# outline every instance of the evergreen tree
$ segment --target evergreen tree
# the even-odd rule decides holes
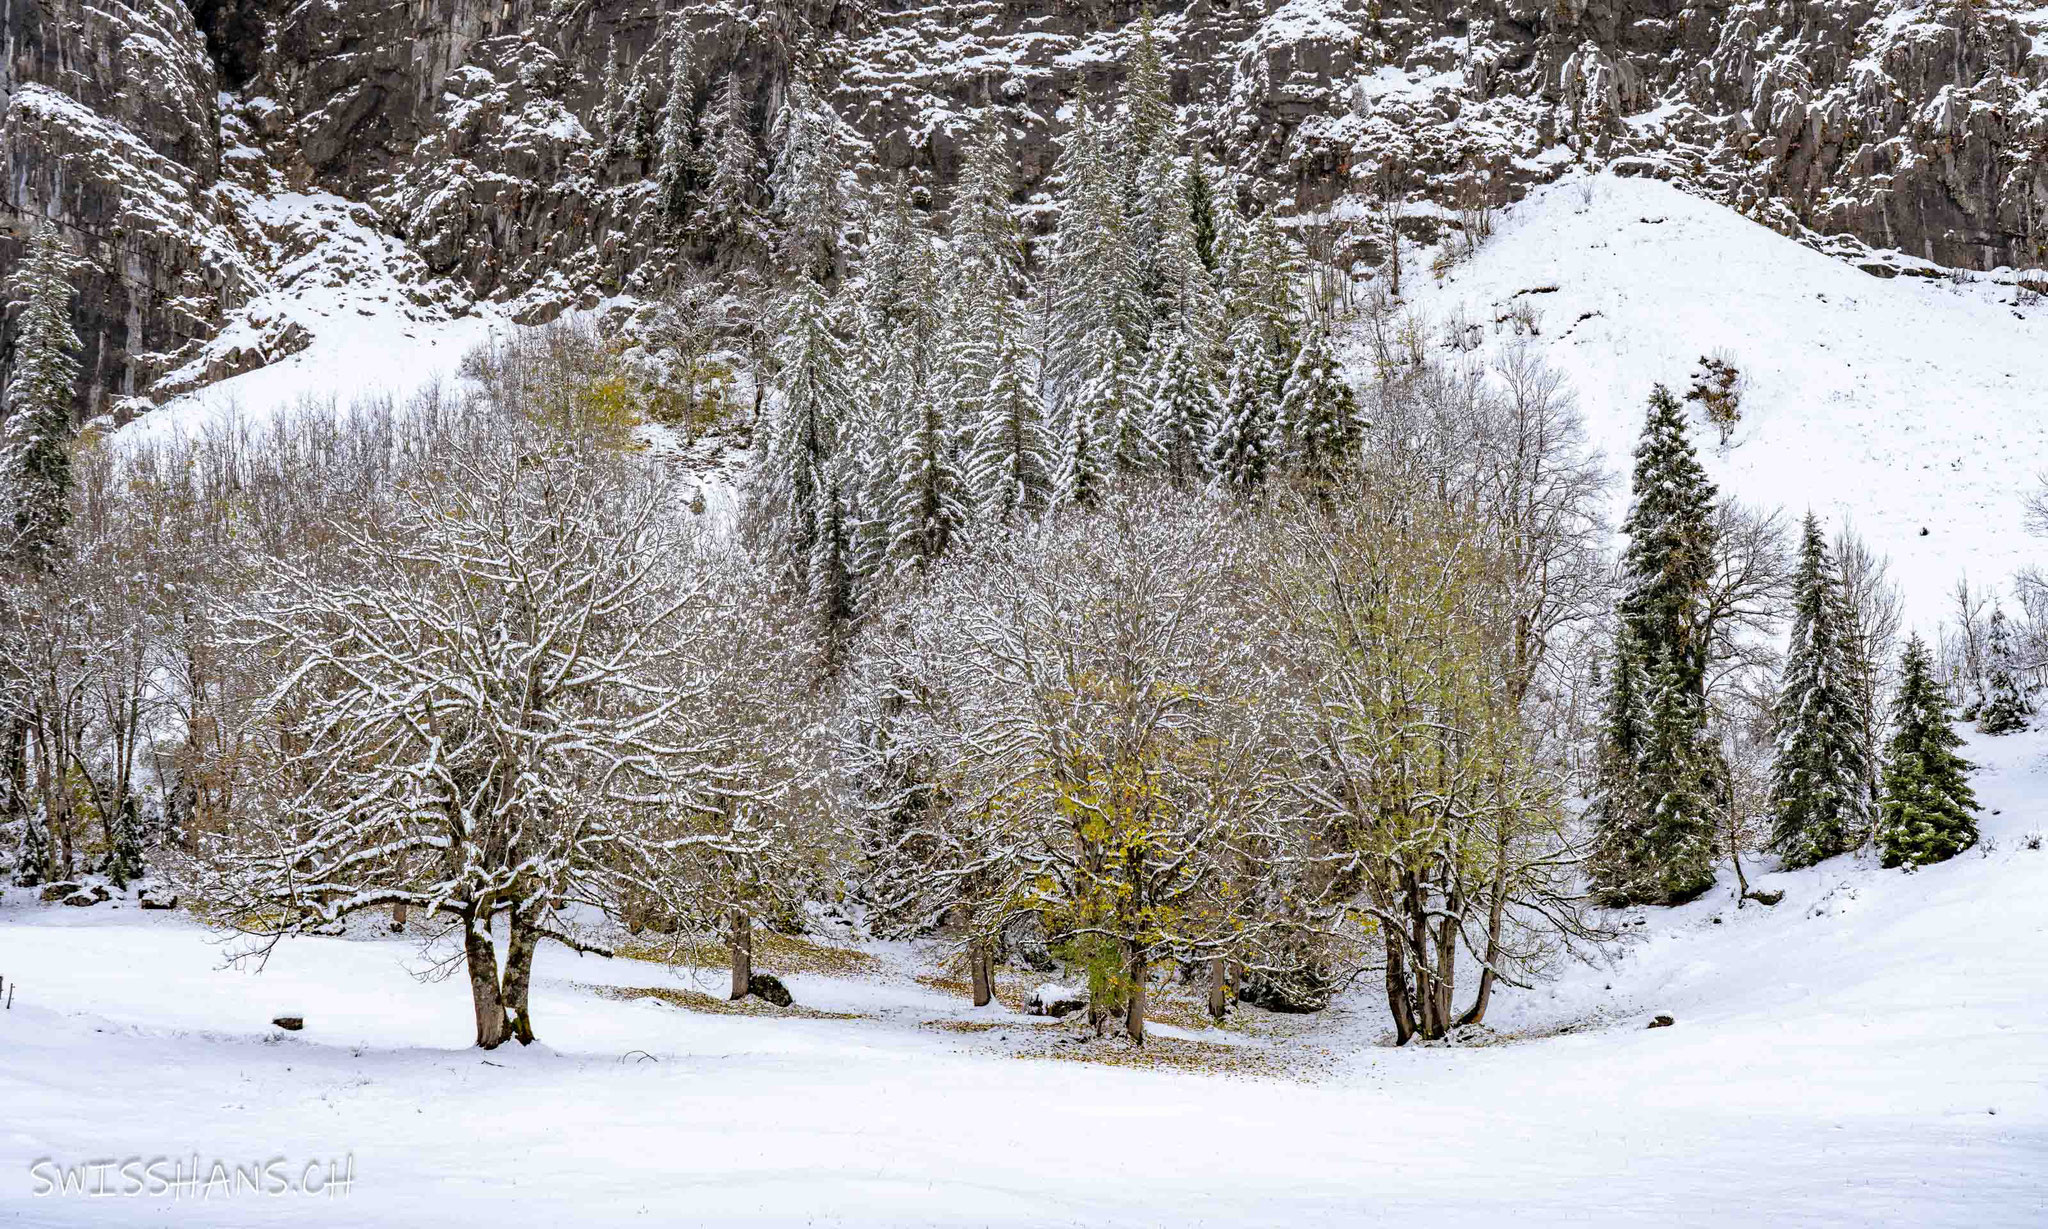
[[[707,241],[725,248],[734,259],[745,260],[760,252],[764,239],[759,212],[759,155],[751,118],[751,104],[736,73],[727,75],[714,97],[706,114],[703,146],[708,164],[708,175],[692,228]]]
[[[1681,404],[1661,384],[1652,391],[1644,433],[1635,453],[1631,509],[1623,527],[1630,540],[1623,562],[1624,592],[1618,604],[1622,643],[1628,646],[1616,668],[1638,671],[1630,677],[1642,683],[1647,732],[1631,746],[1617,745],[1615,728],[1604,731],[1596,796],[1605,800],[1596,812],[1596,846],[1606,852],[1593,866],[1599,892],[1608,903],[1682,901],[1712,885],[1714,800],[1718,787],[1718,756],[1706,736],[1705,680],[1710,640],[1706,607],[1716,545],[1711,511],[1715,494],[1687,438]]]
[[[1039,397],[1030,382],[1021,325],[1006,296],[987,291],[979,295],[967,354],[958,366],[956,380],[965,388],[955,399],[975,413],[963,466],[965,483],[980,514],[997,524],[1044,506],[1052,496],[1055,464],[1052,444],[1041,417]]]
[[[828,632],[852,620],[856,612],[854,548],[842,475],[836,466],[829,467],[819,493],[819,512],[805,572],[811,609]]]
[[[791,82],[777,119],[773,136],[774,169],[769,180],[775,225],[774,245],[778,261],[789,272],[822,280],[838,271],[840,237],[850,208],[839,145],[838,120],[807,81],[799,78]]]
[[[2000,735],[2024,730],[2034,712],[2009,624],[2001,609],[1995,608],[1988,624],[1983,650],[1984,670],[1984,692],[1977,719],[1978,729],[1985,734]]]
[[[1140,353],[1150,329],[1151,307],[1143,292],[1141,262],[1133,244],[1126,197],[1119,182],[1116,163],[1085,96],[1076,102],[1077,119],[1053,175],[1059,215],[1050,264],[1051,297],[1042,391],[1061,415],[1103,375],[1099,362],[1108,355],[1125,362]],[[1120,344],[1105,345],[1112,334]],[[1119,373],[1119,379],[1127,382],[1131,373]]]
[[[1218,223],[1214,192],[1202,155],[1201,146],[1193,142],[1186,182],[1187,200],[1195,249],[1205,268],[1213,273],[1218,265]]]
[[[1175,483],[1190,484],[1206,474],[1206,446],[1215,433],[1223,399],[1205,367],[1206,350],[1185,330],[1169,329],[1161,342],[1155,345],[1144,382],[1148,414],[1146,433],[1164,471]]]
[[[55,552],[70,516],[69,503],[73,483],[69,448],[74,390],[80,368],[76,355],[81,346],[70,319],[72,257],[53,224],[45,223],[32,238],[16,279],[18,295],[26,302],[16,321],[12,371],[6,390],[4,425],[0,425],[0,483],[4,483],[11,510],[11,556],[28,564],[41,565]]]
[[[669,218],[681,221],[689,215],[690,197],[702,175],[697,152],[694,83],[689,32],[680,20],[674,28],[675,46],[672,56],[668,89],[657,138],[658,182],[662,207]]]
[[[1870,821],[1864,798],[1864,783],[1871,750],[1862,744],[1863,727],[1853,675],[1843,599],[1835,569],[1816,517],[1807,515],[1795,581],[1793,626],[1787,662],[1776,707],[1777,747],[1772,783],[1773,843],[1789,868],[1803,867],[1851,849],[1862,840]]]
[[[1107,426],[1099,415],[1117,415],[1121,405],[1120,381],[1114,368],[1103,368],[1060,420],[1057,466],[1053,479],[1053,503],[1089,508],[1096,506],[1107,487],[1112,460]],[[1112,349],[1115,343],[1107,340],[1104,349]]]
[[[16,857],[14,880],[17,886],[34,887],[49,882],[55,875],[49,843],[42,812],[38,810],[25,818],[23,835]]]
[[[992,112],[977,131],[956,189],[951,216],[951,236],[965,275],[982,285],[1007,296],[1014,293],[1022,273],[1024,250],[1012,202],[1015,178],[1006,131]]]
[[[142,835],[133,797],[124,798],[118,813],[109,827],[109,846],[104,873],[117,888],[123,888],[144,875]]]
[[[1335,353],[1326,329],[1319,319],[1308,326],[1287,382],[1279,417],[1290,459],[1314,479],[1326,480],[1351,457],[1357,446],[1360,425],[1356,400]]]
[[[790,295],[775,352],[781,396],[759,449],[761,493],[778,512],[782,540],[792,559],[804,567],[812,556],[828,511],[824,488],[851,394],[842,347],[832,328],[832,304],[819,284],[801,278]],[[830,512],[844,531],[843,512],[834,499]]]
[[[1639,646],[1635,644],[1626,622],[1619,628],[1604,696],[1604,708],[1597,751],[1596,783],[1586,812],[1595,836],[1589,864],[1603,904],[1630,904],[1649,895],[1637,880],[1646,862],[1648,808],[1644,801],[1638,771],[1648,754],[1650,719],[1647,700],[1649,688]]]
[[[1219,486],[1241,495],[1255,490],[1265,482],[1278,450],[1277,415],[1274,392],[1280,378],[1272,361],[1272,354],[1256,321],[1247,317],[1233,337],[1234,357],[1227,392],[1206,450],[1208,472]]]
[[[1978,806],[1965,776],[1972,766],[1954,752],[1962,742],[1951,727],[1946,697],[1933,677],[1925,644],[1917,636],[1910,638],[1903,655],[1900,684],[1894,703],[1894,732],[1887,749],[1875,841],[1884,867],[1916,867],[1946,860],[1974,844],[1978,836],[1974,813]]]

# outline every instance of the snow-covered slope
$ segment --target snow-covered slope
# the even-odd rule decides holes
[[[1617,511],[1625,501],[1628,464],[1652,385],[1661,381],[1683,396],[1701,356],[1724,352],[1744,374],[1743,421],[1725,451],[1703,425],[1697,437],[1710,472],[1725,492],[1745,502],[1849,521],[1893,562],[1914,619],[1931,624],[1959,573],[1994,583],[2044,552],[2022,532],[2021,499],[2048,465],[2048,301],[2017,305],[2015,288],[1982,275],[1972,283],[1877,277],[1798,244],[1722,206],[1653,180],[1602,177],[1542,187],[1498,218],[1493,236],[1438,281],[1420,269],[1410,274],[1414,298],[1440,348],[1446,322],[1463,319],[1479,326],[1471,361],[1491,361],[1517,338],[1508,314],[1522,302],[1540,312],[1539,334],[1530,343],[1571,376],[1594,434],[1617,473]]]
[[[2048,822],[2048,736],[1971,741],[1988,840],[1957,860],[1909,876],[1852,856],[1759,882],[1787,893],[1778,907],[1735,910],[1725,885],[1684,909],[1652,912],[1612,960],[1504,1001],[1496,1022],[1519,1033],[1514,1043],[1471,1049],[1380,1047],[1382,1010],[1362,988],[1288,1041],[1227,1040],[1323,1055],[1319,1079],[1255,1079],[1020,1057],[1012,1038],[1060,1025],[970,1007],[898,973],[791,979],[800,1002],[854,1018],[737,1018],[601,997],[590,984],[674,985],[660,967],[542,952],[533,999],[545,1046],[470,1051],[464,986],[417,981],[414,946],[398,939],[292,941],[262,970],[222,967],[223,950],[183,917],[31,906],[17,890],[0,907],[0,974],[19,987],[0,1029],[0,1220],[33,1225],[618,1225],[1339,1225],[2018,1226],[2048,1221],[2039,1161],[2048,1149],[2048,851],[2028,843]],[[39,1197],[29,1166],[159,1158],[249,1165],[280,1158],[295,1181],[308,1163],[354,1158],[347,1196]],[[267,1022],[282,1011],[306,1016],[304,1033],[278,1034]],[[1675,1015],[1674,1027],[1645,1029],[1652,1012]]]

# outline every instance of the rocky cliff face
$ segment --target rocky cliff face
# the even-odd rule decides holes
[[[1137,7],[1109,0],[921,4],[905,0],[720,0],[674,5],[652,0],[0,0],[4,32],[0,270],[12,270],[26,228],[46,217],[65,227],[83,256],[77,321],[88,346],[80,415],[120,412],[276,358],[305,343],[308,326],[283,309],[300,292],[378,263],[416,319],[462,312],[487,301],[526,321],[607,295],[655,293],[689,259],[661,218],[646,151],[606,137],[608,129],[651,123],[666,103],[669,57],[688,39],[699,106],[728,72],[740,75],[764,133],[793,71],[819,75],[858,140],[870,176],[905,173],[942,191],[980,114],[995,108],[1009,124],[1027,182],[1049,171],[1072,98],[1113,88]],[[1580,163],[1679,179],[1776,227],[1889,270],[1866,246],[1948,266],[2025,267],[2048,263],[2048,11],[1997,0],[1456,0],[1197,0],[1160,6],[1158,25],[1180,100],[1196,109],[1214,155],[1256,176],[1283,208],[1317,205],[1366,188],[1390,165],[1407,191],[1452,207],[1493,202]]]

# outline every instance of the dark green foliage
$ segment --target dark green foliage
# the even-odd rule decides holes
[[[1804,867],[1846,851],[1861,842],[1869,824],[1863,786],[1871,750],[1865,746],[1842,592],[1816,517],[1807,516],[1795,584],[1795,614],[1788,657],[1776,710],[1778,735],[1772,787],[1773,843],[1788,868]]]
[[[115,887],[124,887],[132,881],[142,878],[145,872],[140,821],[137,815],[133,796],[123,799],[121,809],[110,826],[110,848],[107,855],[104,872]]]
[[[1983,699],[1976,716],[1979,731],[1987,734],[2000,735],[2024,730],[2034,711],[2021,670],[2009,625],[2002,610],[1994,609],[1985,638]]]
[[[1972,766],[1954,752],[1961,741],[1951,727],[1945,694],[1932,676],[1926,648],[1917,636],[1910,639],[1904,653],[1900,685],[1894,704],[1894,733],[1887,750],[1875,840],[1883,865],[1916,867],[1945,860],[1974,845],[1978,835],[1974,815],[1977,804],[1965,776]]]
[[[42,564],[55,550],[69,519],[69,503],[73,480],[69,447],[73,396],[79,369],[76,353],[81,346],[70,319],[72,257],[54,226],[46,224],[33,236],[16,280],[25,303],[16,325],[11,374],[6,390],[4,427],[0,427],[0,477],[11,505],[11,555],[33,566]]]
[[[17,855],[13,881],[19,886],[32,887],[42,885],[52,877],[51,852],[41,814],[35,814],[26,818],[22,841]]]
[[[1624,594],[1617,606],[1621,624],[1591,817],[1595,826],[1595,854],[1590,867],[1598,895],[1608,904],[1673,903],[1696,896],[1713,882],[1715,804],[1722,787],[1718,755],[1706,735],[1705,679],[1710,637],[1705,603],[1714,565],[1713,488],[1687,439],[1680,403],[1661,385],[1654,388],[1633,474],[1633,504],[1624,528],[1631,539],[1624,560]]]

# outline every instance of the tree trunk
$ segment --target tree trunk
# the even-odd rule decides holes
[[[1410,998],[1401,938],[1390,934],[1384,940],[1386,955],[1386,990],[1390,1011],[1395,1024],[1397,1046],[1404,1045],[1413,1037],[1415,1030],[1412,1004]]]
[[[488,916],[480,918],[473,915],[465,920],[464,944],[477,1027],[476,1046],[487,1050],[496,1049],[508,1036],[508,1025],[494,945],[490,936]]]
[[[1209,961],[1208,1010],[1214,1020],[1221,1022],[1225,1017],[1228,1005],[1227,962],[1224,957],[1216,956]]]
[[[736,1001],[745,998],[748,993],[752,974],[751,960],[753,943],[750,915],[740,908],[731,911],[729,944],[731,955],[732,984],[730,998]]]
[[[510,1033],[523,1044],[531,1044],[534,1039],[530,1018],[529,993],[533,963],[539,940],[530,909],[517,909],[512,913],[509,945],[503,984],[503,1001]]]
[[[1484,962],[1475,999],[1470,1008],[1457,1019],[1458,1026],[1483,1024],[1496,976],[1494,966],[1500,955],[1501,941],[1506,893],[1506,859],[1505,851],[1497,864],[1489,912],[1488,936]]]
[[[408,903],[402,900],[392,902],[390,928],[395,933],[406,931],[408,920]]]
[[[974,1007],[988,1006],[992,998],[992,954],[986,942],[977,942],[969,947],[973,1000]]]
[[[1127,999],[1125,1024],[1127,1035],[1136,1044],[1142,1046],[1145,1040],[1145,1013],[1148,996],[1148,960],[1143,950],[1134,946],[1129,955],[1129,973],[1131,983]]]

